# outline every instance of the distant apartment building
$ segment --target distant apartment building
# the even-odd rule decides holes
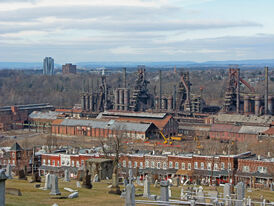
[[[46,75],[53,75],[54,73],[54,59],[50,57],[45,57],[43,63],[43,74]]]
[[[62,73],[65,74],[76,74],[76,65],[72,65],[71,63],[63,65],[62,66]]]

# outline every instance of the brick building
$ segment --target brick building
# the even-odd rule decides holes
[[[16,129],[20,129],[24,127],[23,123],[28,123],[28,115],[34,111],[47,111],[52,110],[54,109],[52,105],[48,104],[30,104],[28,105],[22,105],[8,106],[0,107],[0,130],[4,131],[5,130]]]
[[[246,125],[241,126],[228,124],[213,124],[210,129],[209,131],[209,135],[210,139],[214,139],[229,140],[244,142],[245,141],[251,141],[255,142],[258,141],[260,135],[265,131],[269,129],[269,127],[261,126],[244,126]]]
[[[71,63],[63,65],[62,66],[62,73],[65,74],[76,74],[76,65],[72,65]]]
[[[238,169],[236,175],[237,181],[241,181],[245,182],[248,186],[255,187],[265,188],[270,187],[270,184],[273,184],[274,174],[274,158],[253,155],[248,157],[239,159],[238,162]]]
[[[97,116],[97,119],[113,120],[117,120],[126,122],[139,123],[152,123],[161,131],[162,131],[165,136],[168,137],[178,134],[178,122],[171,116],[173,115],[169,115],[166,113],[159,113],[139,112],[124,112],[110,111],[106,111],[101,113]]]
[[[32,170],[32,165],[34,161],[33,169],[34,167],[34,171],[36,171],[40,165],[40,157],[37,155],[33,156],[33,150],[31,149],[24,149],[16,142],[12,147],[5,150],[0,153],[0,166],[2,167],[6,167],[9,163],[11,166],[13,171],[16,173],[21,169],[27,170],[27,172],[31,172]]]
[[[158,137],[157,131],[157,127],[152,123],[138,123],[118,121],[111,120],[109,121],[93,119],[93,120],[66,119],[65,119],[58,119],[52,122],[52,133],[58,135],[68,135],[79,136],[102,137],[111,137],[117,135],[123,135],[127,138],[140,139],[144,140],[147,139],[154,139]]]

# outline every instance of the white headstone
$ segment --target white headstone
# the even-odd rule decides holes
[[[74,192],[72,193],[67,197],[70,199],[76,198],[80,195],[79,194],[78,192]]]
[[[173,197],[172,196],[172,192],[169,184],[168,189],[169,198]]]
[[[77,180],[76,185],[77,188],[81,188],[81,184],[79,180],[78,182]]]
[[[45,184],[44,189],[46,190],[51,189],[51,183],[50,174],[48,173],[45,177]]]
[[[133,206],[137,205],[135,203],[135,189],[134,184],[133,186],[131,179],[128,185],[127,183],[125,195],[125,206]]]
[[[223,192],[223,196],[224,198],[231,195],[231,184],[227,183],[224,185]]]
[[[64,181],[66,182],[70,182],[70,173],[68,169],[66,169],[64,173]]]
[[[181,189],[180,195],[180,199],[183,200],[185,199],[184,190],[183,186]]]
[[[58,177],[56,175],[52,174],[51,176],[50,174],[51,184],[51,190],[50,195],[61,195],[61,194],[58,187]]]
[[[12,171],[11,166],[9,163],[6,168],[6,176],[9,178],[7,179],[12,179]]]
[[[99,182],[99,179],[98,174],[95,174],[94,179],[93,177],[93,182]]]
[[[198,198],[197,196],[197,202],[201,203],[205,203],[205,196],[203,191],[203,187],[201,185],[198,190],[197,194]]]
[[[144,190],[143,197],[147,197],[147,199],[150,195],[150,182],[147,176],[145,177],[144,186]]]

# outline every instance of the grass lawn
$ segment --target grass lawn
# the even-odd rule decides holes
[[[16,178],[6,181],[6,188],[16,188],[21,190],[23,196],[6,195],[6,206],[35,206],[39,205],[44,206],[50,206],[54,203],[56,203],[60,206],[82,206],[89,205],[118,206],[124,205],[124,199],[120,198],[120,196],[108,194],[109,189],[107,188],[108,184],[106,180],[98,183],[93,183],[93,189],[76,188],[76,183],[75,179],[70,182],[63,182],[62,179],[59,179],[59,188],[62,196],[68,196],[69,192],[65,191],[63,187],[68,187],[79,191],[79,197],[74,199],[50,199],[55,196],[49,195],[49,190],[45,191],[40,189],[34,188],[34,184],[41,184],[39,183],[30,183],[27,181],[21,180],[17,180]],[[262,195],[266,200],[274,201],[274,192],[266,190],[253,190],[253,193],[246,193],[246,196],[249,196],[253,199],[259,199]],[[180,197],[180,187],[172,187],[172,199],[176,199]],[[160,187],[155,188],[151,185],[151,193],[158,195],[160,194]],[[137,186],[136,189],[136,194],[143,193],[143,187]],[[220,187],[217,189],[222,193],[222,188]],[[208,186],[204,188],[205,191],[209,190]],[[44,178],[42,184],[40,185],[44,186]],[[135,199],[143,199],[139,197]],[[121,186],[121,191],[123,188]]]

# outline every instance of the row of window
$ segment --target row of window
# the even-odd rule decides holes
[[[267,167],[259,166],[258,165],[257,170],[258,172],[263,173],[267,173]],[[248,166],[243,166],[242,171],[245,172],[250,172],[250,167]]]
[[[0,159],[0,166],[3,162],[3,165],[12,164],[10,165],[15,165],[15,160],[10,161],[12,160],[10,160],[6,161],[8,160],[3,160],[2,162]]]
[[[42,163],[43,165],[54,166],[56,165],[55,162],[56,164],[55,160],[47,160],[47,163],[45,159],[44,158]],[[77,166],[75,167],[78,167],[80,166],[80,162],[78,161],[77,161],[72,160],[71,162],[71,166],[73,167]],[[62,166],[70,166],[70,162],[67,160],[68,161],[62,160],[61,165]],[[84,160],[81,160],[81,166],[84,166]],[[60,166],[60,163],[58,159],[57,162],[57,166]]]
[[[145,161],[145,168],[152,168],[163,169],[167,169],[167,164],[166,162],[160,163],[162,162],[147,161],[149,160]],[[174,166],[172,161],[170,161],[168,166],[171,168],[186,170],[191,170],[192,164],[190,163],[181,163],[181,167],[180,169],[179,162],[175,162]],[[200,169],[204,170],[205,169],[210,170],[212,169],[212,165],[211,163],[207,163],[206,168],[204,162],[201,162],[199,168],[199,164],[198,162],[194,162],[194,169]],[[128,166],[126,160],[123,160],[123,167],[133,168],[132,167],[132,162],[130,161],[128,161]],[[214,170],[219,170],[218,164],[216,163],[214,163],[213,171]],[[225,168],[225,164],[223,161],[221,164],[221,169],[224,170]],[[143,162],[140,162],[139,164],[139,168],[142,169],[143,169]],[[134,164],[134,168],[138,167],[138,162],[135,161]],[[228,169],[231,169],[231,163],[228,163]]]

